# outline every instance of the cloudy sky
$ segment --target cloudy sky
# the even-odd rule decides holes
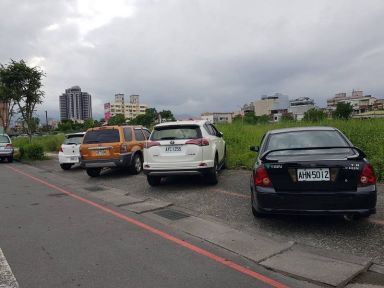
[[[0,0],[0,63],[5,64],[11,59],[17,60],[24,59],[31,65],[39,66],[47,73],[44,81],[45,101],[38,111],[48,110],[51,117],[58,117],[58,98],[66,88],[77,85],[92,95],[94,118],[99,119],[103,113],[103,103],[111,101],[115,93],[140,94],[142,102],[158,109],[170,109],[176,114],[198,115],[205,111],[235,111],[245,103],[259,99],[261,95],[280,92],[288,95],[292,98],[306,96],[313,97],[318,105],[325,106],[325,100],[338,92],[349,92],[353,89],[361,89],[365,92],[384,99],[384,1],[380,0],[289,0],[135,0]]]

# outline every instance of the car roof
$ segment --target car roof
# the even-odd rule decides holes
[[[78,132],[74,133],[69,133],[64,136],[67,136],[77,135],[81,136],[85,134],[87,132]]]
[[[186,125],[197,125],[201,126],[203,125],[208,121],[206,120],[184,120],[182,121],[178,121],[166,122],[155,125],[155,127],[171,126]]]
[[[305,127],[296,127],[277,129],[271,130],[266,133],[270,134],[286,133],[290,132],[309,131],[339,131],[336,128],[327,126],[309,126]]]
[[[105,125],[107,126],[96,127],[88,129],[87,131],[95,131],[100,130],[115,129],[119,129],[121,127],[126,128],[124,127],[139,128],[146,128],[141,125]]]

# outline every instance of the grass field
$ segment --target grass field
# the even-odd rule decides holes
[[[57,135],[35,136],[31,139],[33,144],[38,144],[42,146],[45,152],[52,152],[57,151],[60,149],[60,145],[63,143],[64,139],[64,134],[57,134]],[[28,144],[29,142],[28,137],[18,137],[12,139],[13,145],[18,148],[19,148]]]
[[[382,181],[384,180],[384,119],[352,119],[347,121],[339,120],[325,120],[319,123],[297,122],[283,122],[272,124],[259,124],[253,125],[237,123],[229,124],[224,124],[218,125],[219,130],[224,133],[224,138],[227,144],[228,164],[229,168],[235,168],[239,167],[248,168],[252,168],[256,154],[250,151],[249,147],[254,145],[258,146],[263,135],[268,131],[274,129],[303,126],[331,126],[340,129],[352,142],[355,146],[362,149],[367,155],[367,157],[374,167],[378,178]]]
[[[255,145],[259,146],[262,136],[269,130],[282,128],[302,126],[331,126],[340,129],[352,142],[356,146],[364,150],[375,169],[378,179],[384,181],[384,119],[353,119],[346,121],[329,119],[319,123],[297,122],[283,122],[272,124],[261,124],[251,125],[238,123],[218,125],[219,130],[224,133],[224,138],[227,144],[228,164],[229,168],[245,168],[250,169],[254,163],[256,154],[250,151],[249,147]],[[58,135],[42,136],[33,137],[33,143],[42,145],[45,152],[58,151],[64,139],[64,134],[56,134]],[[28,138],[14,138],[13,143],[17,148],[28,143]]]

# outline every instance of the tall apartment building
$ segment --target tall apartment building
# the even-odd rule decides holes
[[[64,94],[60,95],[60,120],[67,120],[82,121],[87,119],[92,118],[92,106],[91,95],[86,92],[82,92],[80,86],[73,86],[73,87],[66,89]]]
[[[139,115],[145,114],[145,112],[148,107],[146,104],[140,104],[139,95],[130,95],[128,104],[125,101],[124,94],[115,94],[115,101],[111,103],[104,103],[104,118],[106,121],[110,118],[118,114],[123,114],[125,118],[129,120],[133,119]]]

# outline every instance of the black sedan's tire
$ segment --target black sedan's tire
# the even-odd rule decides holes
[[[97,177],[99,176],[101,172],[101,168],[88,168],[87,167],[86,172],[90,177]]]
[[[72,164],[64,163],[59,165],[61,166],[60,167],[64,170],[70,170],[72,166]]]
[[[259,212],[254,206],[254,196],[252,191],[251,196],[251,204],[252,214],[253,214],[255,218],[262,218],[266,216],[266,214]]]
[[[156,186],[160,185],[161,181],[161,176],[153,176],[147,175],[147,181],[150,186]]]

